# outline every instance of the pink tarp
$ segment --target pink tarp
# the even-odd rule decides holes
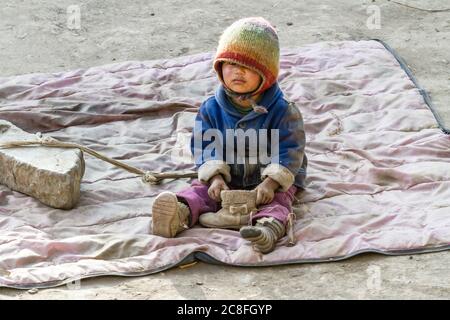
[[[86,172],[82,181],[80,202],[75,209],[68,211],[49,208],[30,197],[0,186],[0,286],[24,288],[53,286],[80,278],[104,275],[139,275],[157,272],[196,258],[239,266],[256,266],[334,260],[369,251],[390,254],[397,254],[449,249],[450,240],[450,137],[442,132],[419,90],[393,55],[378,41],[347,41],[319,43],[282,51],[280,84],[286,96],[297,104],[304,116],[309,162],[306,191],[297,194],[295,235],[298,241],[295,247],[287,247],[285,237],[272,254],[264,255],[256,254],[236,231],[194,228],[171,240],[151,235],[151,206],[155,196],[163,190],[177,191],[187,186],[189,180],[167,180],[159,186],[146,185],[136,176],[85,154]],[[0,117],[29,132],[41,132],[61,140],[78,143],[142,169],[161,171],[194,169],[187,145],[196,110],[204,99],[213,94],[218,83],[212,70],[212,52],[167,60],[126,62],[54,74],[33,74],[0,79]]]

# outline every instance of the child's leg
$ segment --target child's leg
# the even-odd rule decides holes
[[[152,231],[154,235],[170,238],[174,237],[179,233],[196,223],[200,214],[211,211],[217,211],[217,203],[208,197],[208,186],[201,184],[198,180],[194,180],[190,187],[176,194],[169,191],[161,192],[155,199],[152,208]]]
[[[276,219],[284,225],[287,223],[288,215],[292,210],[292,204],[294,200],[297,187],[293,185],[285,192],[276,192],[274,198],[272,202],[266,205],[260,206],[258,213],[253,216],[253,224],[259,219],[265,217],[272,217]]]
[[[202,184],[199,180],[194,180],[191,184],[191,186],[186,189],[176,193],[178,200],[188,205],[191,213],[189,221],[189,226],[192,226],[196,224],[198,220],[200,215],[207,212],[216,212],[219,208],[219,204],[215,201],[210,198],[208,194],[208,190],[209,186]]]
[[[288,216],[292,209],[292,204],[297,188],[293,186],[286,192],[276,192],[273,201],[269,204],[262,206],[257,214],[253,216],[252,226],[247,226],[240,229],[240,233],[242,237],[252,242],[255,249],[263,253],[268,253],[274,250],[277,241],[285,235]]]

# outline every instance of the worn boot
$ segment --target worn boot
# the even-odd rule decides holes
[[[188,228],[190,212],[189,207],[185,204],[179,201],[174,193],[165,191],[159,194],[153,203],[152,212],[152,216],[153,234],[156,235],[168,238],[172,238],[182,231]]]
[[[243,226],[248,224],[250,215],[257,212],[256,203],[256,191],[252,190],[222,190],[221,192],[222,208],[216,213],[213,212],[201,214],[199,220],[200,224],[206,227],[215,228],[235,229],[238,230]]]
[[[274,250],[276,245],[277,241],[285,235],[286,231],[285,226],[279,221],[272,217],[265,217],[257,220],[256,226],[245,226],[240,229],[240,233],[243,238],[252,242],[254,249],[263,253],[268,253]]]

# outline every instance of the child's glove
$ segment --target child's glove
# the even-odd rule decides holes
[[[278,182],[269,177],[267,177],[264,181],[259,184],[255,189],[257,193],[256,205],[260,205],[263,204],[263,205],[271,203],[273,200],[275,192],[280,186]]]
[[[220,194],[222,190],[229,190],[229,188],[223,178],[222,175],[219,174],[210,179],[210,186],[208,190],[208,193],[209,197],[217,202],[220,202],[221,200]]]

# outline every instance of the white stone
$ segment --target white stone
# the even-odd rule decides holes
[[[47,205],[55,208],[66,209],[72,209],[77,203],[80,196],[80,184],[84,173],[85,167],[82,150],[76,149],[68,149],[37,146],[28,147],[8,148],[0,148],[0,183],[6,185],[11,189],[32,196]],[[34,141],[37,139],[36,135],[25,132],[8,121],[0,120],[0,144],[11,141]]]

